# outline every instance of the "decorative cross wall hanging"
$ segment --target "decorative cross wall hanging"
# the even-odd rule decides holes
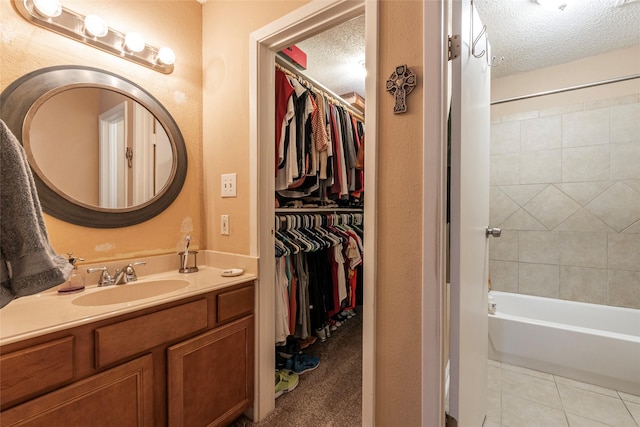
[[[396,66],[395,72],[391,74],[386,83],[386,89],[390,94],[395,96],[394,114],[405,113],[407,110],[406,101],[406,97],[413,89],[416,85],[416,77],[412,71],[404,64],[402,65]]]

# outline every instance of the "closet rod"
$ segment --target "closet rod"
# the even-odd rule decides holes
[[[365,121],[364,117],[361,112],[359,112],[340,96],[338,95],[316,80],[307,76],[303,73],[298,70],[287,61],[276,54],[276,64],[297,76],[309,81],[314,85],[318,87],[322,90],[327,93],[338,101],[355,116],[355,117],[363,122]]]
[[[605,80],[558,89],[550,90],[532,94],[513,97],[491,102],[490,105],[496,105],[504,103],[528,99],[538,97],[555,94],[598,86],[626,81],[640,78],[640,74],[631,75]]]
[[[297,214],[298,213],[302,214],[307,213],[329,214],[336,213],[363,213],[363,208],[333,208],[320,207],[316,208],[275,208],[275,213]]]

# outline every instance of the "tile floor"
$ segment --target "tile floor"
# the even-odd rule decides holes
[[[640,427],[640,397],[525,368],[489,360],[488,369],[488,404],[487,417],[483,427]]]

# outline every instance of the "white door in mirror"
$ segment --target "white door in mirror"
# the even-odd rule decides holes
[[[242,269],[234,268],[232,269],[226,269],[222,271],[221,275],[225,277],[229,277],[238,276],[242,274],[243,274],[244,270]]]

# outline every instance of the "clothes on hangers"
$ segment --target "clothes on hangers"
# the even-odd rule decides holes
[[[276,256],[276,344],[284,343],[289,335],[304,339],[326,328],[331,319],[345,310],[352,310],[358,302],[358,289],[362,283],[363,246],[362,213],[350,214],[286,214],[276,216],[275,232]]]
[[[356,170],[356,162],[357,154],[360,149],[364,128],[362,121],[345,107],[314,87],[307,81],[287,70],[276,66],[276,181],[275,188],[279,196],[285,198],[299,198],[317,195],[322,202],[327,199],[349,201],[350,196],[361,199],[364,181],[360,170]]]
[[[283,142],[286,124],[290,121],[294,114],[293,107],[293,102],[291,98],[294,89],[282,70],[276,68],[275,79],[275,92],[276,90],[275,105],[276,117],[275,160],[276,174],[283,155],[281,149]]]

